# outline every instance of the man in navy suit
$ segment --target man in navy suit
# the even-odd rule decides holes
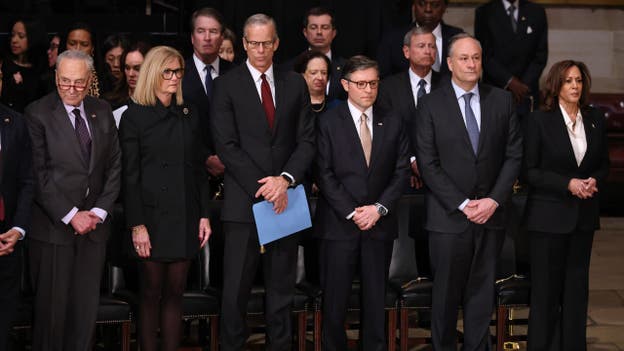
[[[183,92],[185,101],[192,103],[198,108],[200,119],[200,124],[202,132],[206,133],[205,138],[209,155],[205,162],[206,168],[213,179],[217,179],[216,184],[220,183],[219,179],[223,177],[224,165],[216,154],[209,130],[209,122],[210,102],[212,98],[212,92],[213,80],[227,72],[234,64],[219,58],[218,52],[222,42],[225,28],[223,16],[215,9],[206,7],[198,10],[193,13],[190,20],[191,34],[191,40],[193,48],[193,55],[185,61],[185,69],[183,81]]]
[[[435,61],[433,65],[433,70],[447,76],[449,72],[446,62],[448,44],[451,37],[464,31],[460,28],[448,25],[441,21],[449,0],[414,0],[412,7],[414,22],[407,26],[396,28],[390,31],[383,36],[379,45],[377,58],[380,66],[380,73],[382,78],[395,73],[401,72],[408,68],[409,63],[405,58],[401,49],[405,33],[414,27],[423,27],[433,33],[436,39],[436,44],[437,50]]]
[[[2,309],[0,316],[0,351],[8,350],[8,332],[11,326],[17,304],[21,268],[19,255],[16,251],[21,247],[18,243],[25,235],[30,223],[32,201],[34,194],[34,182],[32,172],[32,152],[27,129],[21,115],[0,103],[0,305]]]
[[[363,350],[385,350],[387,344],[384,325],[385,290],[394,240],[398,233],[396,205],[408,181],[409,169],[408,141],[403,129],[401,119],[373,105],[376,99],[379,80],[377,63],[364,56],[354,56],[344,65],[344,75],[341,83],[348,95],[348,100],[320,117],[317,138],[316,177],[320,193],[315,218],[316,233],[321,239],[321,281],[323,288],[323,315],[322,344],[324,350],[347,350],[347,343],[344,325],[352,283],[356,270],[360,266],[362,306],[362,324],[361,343]]]
[[[462,349],[468,351],[489,350],[489,327],[493,306],[496,263],[504,238],[505,210],[510,199],[513,184],[519,173],[522,156],[522,140],[511,94],[501,89],[479,83],[482,69],[481,62],[482,52],[478,41],[467,34],[460,34],[451,39],[447,62],[452,73],[451,82],[425,96],[418,104],[416,122],[410,131],[416,143],[416,158],[425,184],[426,228],[429,232],[429,242],[433,279],[432,318],[432,344],[436,351],[457,351],[457,320],[459,307],[463,306],[464,342]]]

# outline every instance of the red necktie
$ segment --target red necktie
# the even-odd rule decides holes
[[[265,74],[262,74],[261,77],[262,81],[261,86],[261,93],[262,103],[270,129],[273,129],[274,118],[275,114],[275,107],[274,105],[270,87]]]

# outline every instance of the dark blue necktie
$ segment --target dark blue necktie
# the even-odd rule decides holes
[[[470,101],[474,93],[467,93],[463,95],[465,103],[465,110],[466,126],[474,153],[476,155],[478,151],[479,137],[479,133],[480,135],[479,129],[476,118],[472,109],[470,105]]]
[[[511,26],[514,33],[518,32],[517,31],[517,23],[516,19],[514,15],[515,9],[516,9],[513,2],[510,2],[510,6],[508,8],[508,15],[510,18]]]
[[[84,121],[81,116],[80,110],[76,108],[72,112],[75,117],[75,132],[80,145],[81,152],[88,165],[90,163],[91,143],[91,138],[87,128]]]
[[[206,74],[205,79],[205,83],[206,93],[209,99],[211,98],[212,93],[213,79],[211,73],[212,69],[213,69],[212,65],[207,65],[205,68]]]
[[[417,98],[419,99],[426,94],[425,85],[426,87],[427,82],[423,79],[421,79],[418,83],[419,88],[417,92]]]

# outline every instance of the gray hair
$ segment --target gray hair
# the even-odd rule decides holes
[[[243,29],[243,33],[246,39],[246,33],[249,26],[256,25],[271,25],[274,29],[275,34],[273,40],[277,40],[278,38],[277,28],[276,23],[273,18],[265,14],[259,13],[251,16],[245,21]]]
[[[451,57],[452,55],[453,49],[456,42],[462,39],[469,38],[475,41],[477,44],[480,50],[482,51],[482,47],[480,42],[473,36],[467,33],[459,33],[450,38],[450,40],[448,46],[448,55],[446,56]]]
[[[406,33],[403,39],[403,45],[409,47],[411,42],[411,38],[414,36],[419,35],[429,34],[433,35],[431,31],[421,26],[422,27],[415,27]]]
[[[61,62],[65,59],[82,60],[87,66],[89,71],[94,71],[94,62],[92,57],[81,51],[77,50],[67,50],[58,55],[56,63],[57,70]]]
[[[370,68],[374,68],[379,74],[378,63],[374,60],[368,57],[363,55],[357,55],[350,58],[346,62],[343,67],[343,79],[349,80],[352,73],[358,71],[365,70]]]

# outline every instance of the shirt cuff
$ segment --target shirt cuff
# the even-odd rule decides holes
[[[21,236],[20,236],[19,240],[23,240],[25,236],[25,230],[20,227],[15,226],[11,228],[19,232]]]
[[[74,207],[60,220],[65,224],[68,225],[71,221],[75,215],[78,211],[78,208]]]
[[[463,210],[469,202],[470,201],[469,199],[465,199],[458,207],[459,210],[462,211],[463,211]]]
[[[96,215],[101,219],[100,223],[103,223],[106,219],[107,215],[107,211],[97,207],[93,207],[90,211],[94,213]]]
[[[410,165],[414,162],[416,161],[416,157],[415,156],[411,156],[410,159]]]
[[[295,179],[292,175],[287,172],[283,172],[279,175],[281,176],[285,176],[289,178],[290,179],[290,183],[289,186],[294,186],[295,184]]]
[[[347,220],[351,220],[355,214],[357,212],[355,211],[352,212],[348,215],[346,217]]]

